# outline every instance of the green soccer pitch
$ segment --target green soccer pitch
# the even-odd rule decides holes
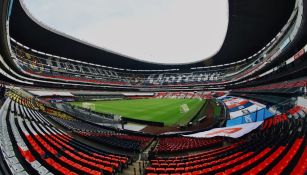
[[[193,99],[137,99],[135,100],[126,100],[104,101],[91,101],[86,103],[95,104],[95,111],[102,113],[114,114],[122,116],[127,118],[141,120],[155,122],[162,122],[166,126],[182,125],[186,125],[195,116],[205,103],[205,100]],[[189,112],[183,113],[180,111],[180,105],[187,104],[189,108]],[[83,102],[72,102],[71,104],[81,107]]]

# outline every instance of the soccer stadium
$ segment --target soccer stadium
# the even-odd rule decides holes
[[[7,175],[159,175],[202,175],[213,174],[220,175],[241,174],[302,175],[307,174],[307,12],[307,0],[229,0],[209,1],[159,0],[153,1],[135,0],[119,1],[95,0],[91,1],[71,0],[0,0],[0,174]]]

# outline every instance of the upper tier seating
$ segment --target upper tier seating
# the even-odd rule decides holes
[[[22,48],[16,45],[17,46],[13,46],[13,52],[14,50],[18,59],[15,60],[16,64],[24,71],[32,75],[36,76],[40,76],[41,78],[45,78],[61,80],[74,82],[85,83],[108,85],[124,85],[128,86],[133,85],[143,85],[158,86],[162,85],[167,86],[178,85],[191,85],[207,83],[216,82],[222,78],[225,70],[215,70],[195,71],[192,73],[171,73],[151,74],[134,74],[116,70],[94,66],[73,62],[67,60],[63,61],[58,59],[45,57],[41,55],[39,56],[29,50],[26,51]]]
[[[304,87],[306,87],[307,85],[307,80],[305,77],[304,79],[291,81],[289,82],[284,82],[271,84],[260,86],[244,88],[233,90],[236,91],[244,92],[255,91],[262,91],[279,90],[285,90],[293,88]]]
[[[232,93],[232,95],[238,95],[244,97],[248,99],[252,99],[256,100],[256,101],[266,105],[266,106],[270,106],[284,102],[289,100],[289,98],[285,97],[283,97],[275,95],[267,95],[257,94],[253,94],[247,93],[249,94],[244,94],[238,93],[240,94]]]
[[[154,97],[157,98],[163,98],[180,99],[190,99],[195,98],[208,99],[212,98],[212,93],[210,92],[158,92],[160,93],[156,93]]]

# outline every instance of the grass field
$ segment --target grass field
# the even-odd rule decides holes
[[[141,120],[148,121],[159,122],[163,122],[165,126],[183,125],[187,124],[197,113],[201,108],[205,102],[205,100],[191,99],[139,99],[135,100],[127,100],[105,101],[92,101],[88,103],[95,104],[95,111],[103,113],[116,114],[128,118]],[[189,108],[189,111],[185,113],[180,113],[180,106],[183,104],[187,104]],[[83,102],[72,102],[72,104],[81,107]]]

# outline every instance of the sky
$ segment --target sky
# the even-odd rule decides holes
[[[46,25],[57,30],[77,38],[103,48],[132,58],[149,62],[168,64],[181,64],[190,63],[209,58],[218,52],[224,41],[227,32],[229,11],[228,10],[228,0],[23,0],[26,7],[35,18]]]

